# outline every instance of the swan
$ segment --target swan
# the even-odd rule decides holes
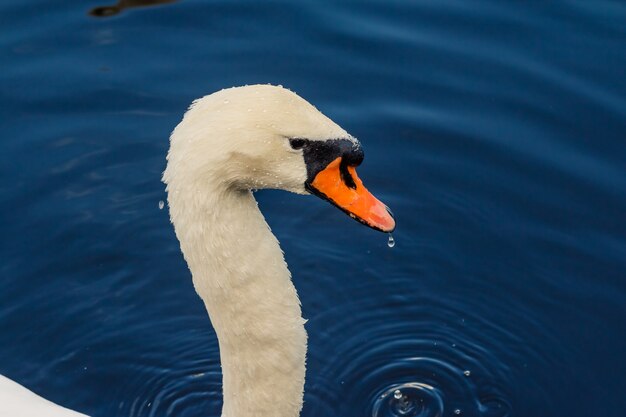
[[[363,161],[363,152],[359,142],[297,94],[280,86],[254,85],[224,89],[194,101],[172,133],[163,181],[166,185],[170,217],[184,257],[190,270],[195,289],[203,301],[218,338],[223,379],[223,400],[222,417],[298,417],[303,404],[307,337],[298,296],[278,242],[257,206],[252,190],[265,188],[286,190],[299,194],[313,194],[331,203],[354,219],[376,230],[389,233],[395,229],[395,221],[388,208],[364,187],[354,168]],[[84,415],[59,408],[50,408],[50,413],[10,414],[6,416],[75,417]],[[43,406],[40,399],[21,386],[23,397],[14,400],[24,406]]]
[[[15,382],[0,374],[0,417],[89,417],[84,414],[73,411],[55,404],[37,395],[31,391]]]

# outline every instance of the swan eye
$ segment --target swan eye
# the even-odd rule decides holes
[[[306,139],[302,139],[296,138],[294,139],[289,139],[290,145],[293,148],[291,149],[298,150],[304,148],[307,143],[307,141]]]

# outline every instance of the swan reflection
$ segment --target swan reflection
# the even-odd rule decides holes
[[[98,17],[107,17],[115,15],[119,13],[125,9],[139,7],[155,6],[156,5],[171,3],[178,1],[179,0],[119,0],[116,4],[112,5],[102,6],[96,7],[89,11],[90,15]]]

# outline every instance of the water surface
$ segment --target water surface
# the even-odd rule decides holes
[[[362,141],[367,158],[358,173],[370,189],[393,209],[398,221],[395,248],[389,249],[386,236],[358,225],[321,200],[274,191],[256,193],[264,213],[282,244],[301,297],[310,343],[304,417],[329,416],[517,416],[622,417],[626,408],[626,146],[626,5],[617,1],[420,1],[320,2],[183,1],[151,7],[126,8],[107,18],[88,14],[103,3],[6,0],[0,7],[0,110],[2,139],[0,143],[0,372],[52,400],[97,417],[218,416],[222,403],[217,342],[202,304],[195,293],[166,211],[157,204],[166,197],[160,179],[170,132],[194,98],[233,85],[274,82],[293,89]]]

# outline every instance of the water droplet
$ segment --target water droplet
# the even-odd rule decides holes
[[[461,414],[461,410],[459,409],[455,409],[454,412],[455,415],[459,415]]]
[[[163,200],[161,200],[158,202],[158,206],[161,211],[163,209],[165,204]]]
[[[466,376],[469,377],[471,375],[471,371],[470,370],[466,370],[462,373]]]
[[[388,247],[393,248],[395,245],[395,241],[391,233],[389,233],[388,242]]]
[[[375,400],[371,415],[373,417],[406,417],[429,416],[443,416],[443,402],[438,391],[429,385],[417,383],[405,383],[388,389],[380,397]]]

